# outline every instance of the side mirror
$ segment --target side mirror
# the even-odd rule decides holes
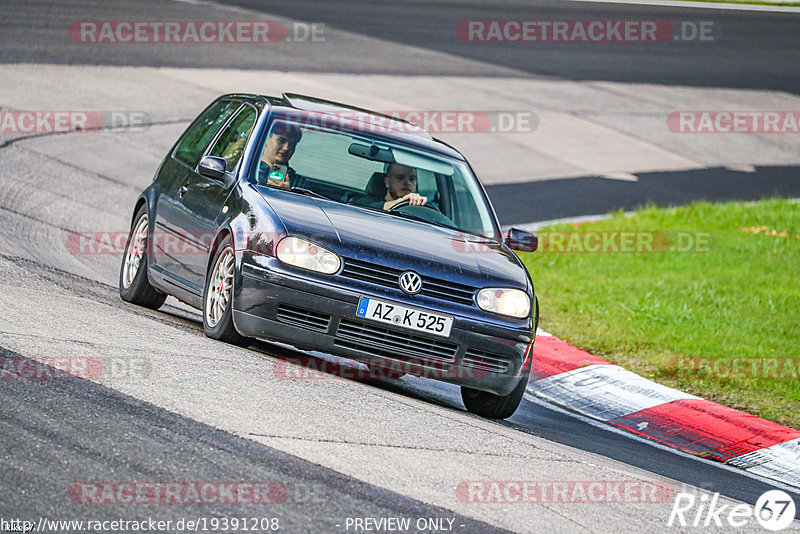
[[[203,176],[219,180],[224,180],[226,168],[226,160],[220,157],[206,156],[202,158],[198,167],[198,172]]]
[[[538,246],[538,238],[535,234],[515,228],[510,228],[504,243],[511,249],[523,252],[535,252]]]

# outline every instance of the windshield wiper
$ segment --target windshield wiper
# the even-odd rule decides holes
[[[295,186],[289,188],[288,191],[323,199],[330,200],[329,198],[318,193],[312,190],[305,188]]]
[[[457,227],[434,221],[418,216],[407,213],[402,212],[395,210],[388,210],[383,212],[386,213],[403,218],[423,222],[444,228],[452,230],[457,229]]]

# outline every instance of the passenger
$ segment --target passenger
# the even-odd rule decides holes
[[[298,177],[295,171],[288,164],[295,151],[296,146],[303,136],[299,126],[278,122],[273,126],[266,143],[259,165],[257,183],[264,185],[268,185],[285,188],[290,188],[292,180]]]

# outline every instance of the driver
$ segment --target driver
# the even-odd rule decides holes
[[[395,162],[390,164],[386,171],[384,180],[387,190],[383,207],[384,210],[388,210],[395,205],[403,201],[408,200],[410,205],[419,206],[427,204],[427,197],[420,195],[416,192],[417,188],[417,180],[416,169]]]
[[[387,167],[383,181],[387,192],[382,196],[365,195],[352,201],[356,205],[378,209],[388,210],[403,201],[409,201],[409,205],[426,205],[428,198],[416,193],[417,185],[416,169],[394,162]]]

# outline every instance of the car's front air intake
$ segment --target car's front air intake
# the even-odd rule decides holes
[[[453,363],[458,346],[456,344],[420,336],[375,325],[363,323],[346,319],[342,319],[336,334],[334,345],[370,353],[382,356],[395,358],[403,356],[440,363]]]

